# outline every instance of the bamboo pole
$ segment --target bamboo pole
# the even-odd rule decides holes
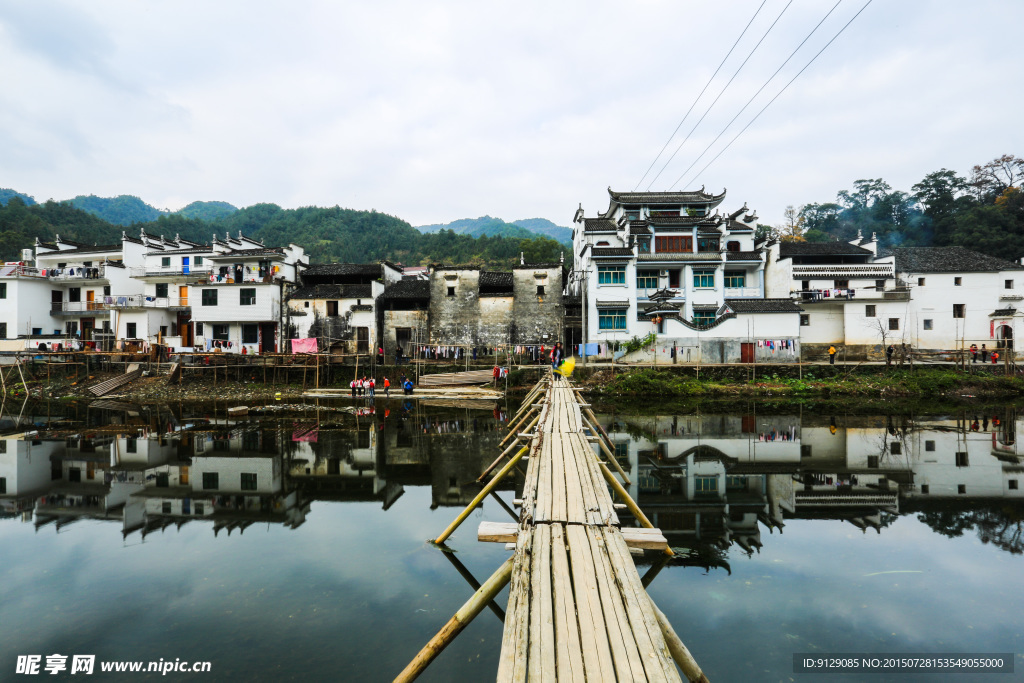
[[[499,568],[471,597],[442,628],[421,650],[399,675],[394,679],[395,683],[405,683],[415,680],[442,651],[503,588],[510,580],[512,572],[514,556],[507,559]]]
[[[517,434],[518,432],[518,428],[527,418],[532,413],[529,413],[513,426],[509,428],[509,432],[505,436],[498,445],[499,448],[503,446],[509,438]],[[538,413],[531,422],[529,426],[522,431],[527,431],[539,420],[540,416]]]
[[[683,673],[691,683],[709,683],[709,680],[703,672],[693,656],[683,643],[664,614],[648,596],[649,601],[672,657]]]
[[[625,504],[634,517],[646,528],[655,528],[654,526],[639,507],[622,485],[615,477],[605,464],[599,461],[596,461],[603,475],[616,493]],[[671,555],[675,554],[671,547],[666,547],[665,554]]]
[[[622,478],[625,485],[631,485],[631,481],[612,451],[610,449],[602,439],[598,435],[597,441],[601,449],[608,458]]]
[[[478,482],[483,480],[501,461],[504,458],[514,449],[517,447],[518,441],[518,437],[505,449],[481,474],[477,480]],[[531,428],[535,423],[534,421],[527,429]],[[539,419],[538,415],[537,419]]]
[[[441,544],[461,525],[469,515],[479,504],[496,486],[501,480],[516,464],[529,449],[529,446],[524,446],[520,450],[498,473],[495,477],[490,480],[470,503],[449,526],[445,531],[434,540],[434,544]]]

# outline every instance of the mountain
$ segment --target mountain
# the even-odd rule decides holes
[[[237,208],[227,202],[217,201],[195,201],[178,211],[168,212],[155,208],[136,196],[125,195],[109,198],[79,195],[69,201],[72,206],[99,217],[108,222],[116,225],[127,226],[155,221],[162,216],[180,215],[186,218],[197,218],[202,220],[211,221],[227,216],[235,212]]]
[[[445,230],[430,234],[422,233],[400,218],[373,211],[311,207],[284,209],[274,204],[259,204],[231,212],[213,221],[187,217],[183,212],[168,214],[157,211],[157,219],[132,225],[126,232],[135,237],[140,231],[206,243],[214,236],[242,233],[274,247],[294,243],[304,248],[311,261],[320,263],[337,261],[360,262],[388,260],[411,265],[441,262],[452,264],[473,264],[490,267],[507,267],[517,262],[521,252],[529,262],[556,262],[565,250],[558,242],[524,231],[529,237],[493,235],[472,236]],[[0,261],[19,258],[21,249],[32,247],[37,239],[50,242],[58,233],[62,238],[89,244],[110,244],[118,242],[125,227],[64,202],[51,201],[30,205],[19,197],[12,197],[0,209]],[[120,203],[84,202],[94,209],[115,209],[122,218],[141,212],[137,198]]]
[[[188,218],[200,219],[206,221],[213,221],[235,213],[239,209],[229,203],[221,201],[195,201],[178,211],[172,213]]]
[[[566,245],[571,245],[571,230],[554,224],[550,221],[541,218],[525,219],[508,223],[502,219],[486,216],[473,219],[459,219],[446,224],[437,224],[421,226],[415,228],[424,233],[431,234],[446,230],[450,230],[456,234],[478,237],[485,236],[497,236],[519,238],[530,238],[541,235]]]
[[[26,205],[30,205],[37,204],[33,197],[16,191],[12,189],[0,188],[0,205],[6,205],[11,198],[16,197],[20,198]]]
[[[544,235],[561,243],[571,245],[572,239],[572,231],[570,228],[557,225],[551,221],[543,218],[532,218],[513,221],[514,225],[524,228],[536,234]]]

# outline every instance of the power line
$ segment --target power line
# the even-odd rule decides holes
[[[649,184],[647,189],[648,191],[657,179],[680,150],[690,138],[690,137],[728,88],[746,64],[792,3],[794,0],[789,1],[750,52],[733,75],[726,84],[715,99],[694,126],[683,141],[676,149]]]
[[[734,138],[699,172],[689,182],[693,182],[698,178],[740,137],[779,96],[821,55],[846,29],[871,3],[874,0],[868,0],[865,4],[807,64],[784,86],[782,90],[772,98],[744,128],[740,130]]]
[[[736,47],[768,0],[763,0],[761,4],[755,12],[741,33],[696,98],[664,145],[636,185],[634,192],[642,183],[670,143],[696,105]]]
[[[795,55],[811,37],[824,22],[835,10],[840,5],[843,0],[838,0],[826,15],[818,23],[797,47],[749,100],[744,105],[723,129],[679,177],[670,187],[669,189],[677,185],[690,170],[696,165],[721,137],[736,120]]]

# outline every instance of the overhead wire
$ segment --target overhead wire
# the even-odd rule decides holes
[[[696,98],[691,105],[650,165],[636,185],[633,191],[636,191],[664,152],[698,102],[717,75],[720,70],[734,50],[762,9],[768,0],[762,0],[761,4],[757,9],[745,27]]]
[[[844,0],[838,0],[835,4],[776,70],[743,106],[722,130],[706,147],[700,154],[669,188],[675,187],[713,146],[757,97],[789,62],[825,21]]]
[[[696,130],[707,115],[727,90],[731,84],[774,27],[791,5],[794,0],[790,0],[765,32],[719,93],[711,104],[684,139],[661,168],[658,173],[651,181],[647,187],[648,192],[654,183],[663,172]]]
[[[868,0],[862,7],[833,37],[770,101],[744,126],[730,142],[695,175],[689,181],[693,182],[698,178],[749,128],[770,105],[812,64],[849,26],[871,3],[874,0]]]

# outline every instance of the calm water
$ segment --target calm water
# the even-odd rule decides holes
[[[221,405],[144,408],[114,402],[35,410],[36,435],[10,427],[0,446],[0,680],[33,679],[14,675],[17,655],[92,654],[100,661],[209,660],[214,680],[391,680],[474,590],[466,578],[484,581],[508,555],[502,545],[475,541],[477,523],[512,519],[492,498],[449,541],[453,556],[426,545],[477,492],[471,482],[494,455],[505,428],[503,411],[393,403],[362,415],[337,410],[228,419]],[[1024,617],[1021,465],[1015,436],[1024,426],[1014,411],[890,417],[767,413],[750,406],[731,414],[602,415],[638,501],[676,549],[680,558],[665,566],[656,552],[638,562],[652,595],[713,681],[859,680],[862,676],[793,674],[793,652],[1021,652]],[[503,624],[487,609],[431,666],[421,680],[494,680]],[[872,675],[868,680],[953,680],[948,674]],[[200,675],[109,674],[122,680],[204,678]],[[1022,678],[1019,674],[976,676],[987,681]],[[500,497],[508,504],[515,496],[511,481]]]

